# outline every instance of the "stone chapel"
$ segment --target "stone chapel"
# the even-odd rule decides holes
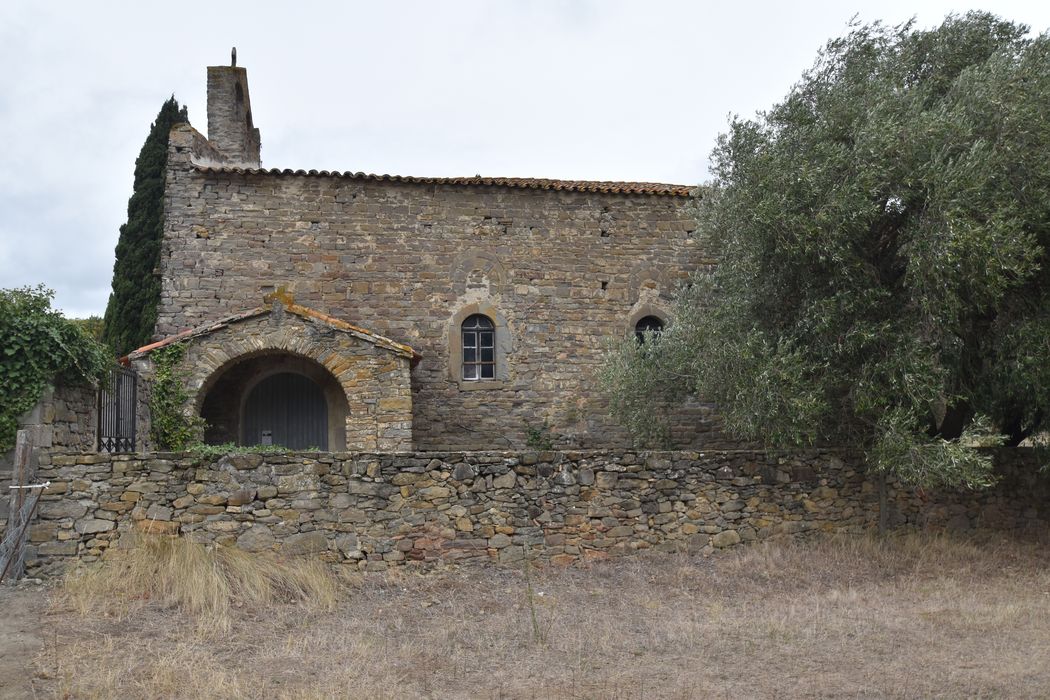
[[[222,66],[207,68],[208,137],[186,124],[176,126],[170,135],[161,262],[162,293],[154,342],[125,358],[148,377],[151,352],[174,341],[187,343],[183,367],[195,412],[207,421],[207,443],[272,444],[298,449],[383,451],[522,448],[538,437],[560,447],[588,448],[627,444],[627,435],[609,416],[594,377],[608,342],[641,329],[659,329],[670,322],[670,294],[692,271],[711,262],[694,235],[694,222],[686,210],[691,187],[658,183],[577,181],[502,177],[427,177],[263,168],[245,68]],[[719,440],[709,405],[684,404],[674,436],[678,446],[716,446]]]

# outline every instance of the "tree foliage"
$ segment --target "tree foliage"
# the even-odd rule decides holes
[[[103,321],[102,317],[96,315],[92,315],[85,318],[73,318],[69,320],[76,325],[90,337],[100,342],[104,342],[103,335]]]
[[[717,403],[729,431],[738,436],[772,445],[838,444],[864,447],[874,467],[917,483],[987,484],[990,465],[984,453],[972,448],[1004,439],[1013,445],[1046,425],[1050,402],[1050,37],[1030,37],[1026,28],[981,12],[947,18],[939,28],[920,31],[911,24],[854,26],[847,36],[830,42],[783,102],[753,119],[734,119],[712,153],[715,179],[695,204],[701,233],[721,261],[713,273],[699,276],[678,295],[675,324],[644,351],[629,341],[615,351],[604,375],[621,419],[643,423],[642,438],[656,434],[660,403],[692,391]],[[626,380],[649,364],[659,376]]]
[[[136,161],[132,196],[129,200],[127,222],[121,226],[116,251],[111,293],[105,314],[103,328],[104,340],[118,356],[148,343],[154,331],[160,294],[160,282],[154,271],[159,266],[163,227],[163,200],[169,133],[174,124],[188,122],[186,107],[181,108],[172,96],[162,106]]]
[[[14,444],[19,418],[36,404],[48,386],[57,381],[105,381],[113,362],[108,350],[75,324],[50,307],[53,291],[41,287],[0,290],[0,418],[0,453],[10,449]]]

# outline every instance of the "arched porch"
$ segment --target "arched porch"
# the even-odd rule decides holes
[[[209,424],[203,437],[207,443],[273,444],[294,449],[316,448],[328,451],[400,451],[412,448],[412,418],[411,367],[420,357],[412,348],[348,323],[294,303],[286,293],[267,296],[263,306],[183,332],[134,351],[126,357],[148,378],[153,372],[151,352],[172,343],[183,343],[186,351],[177,369],[191,398],[184,409],[202,417]]]
[[[334,376],[323,366],[311,359],[287,352],[269,351],[236,358],[216,371],[198,394],[197,411],[207,423],[204,439],[207,444],[278,445],[292,449],[346,449],[346,419],[349,413],[347,396]]]

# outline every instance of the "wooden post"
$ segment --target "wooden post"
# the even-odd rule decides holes
[[[12,486],[19,487],[27,485],[29,480],[28,471],[29,442],[27,431],[19,430],[16,436],[16,444],[12,469]],[[8,519],[8,533],[19,525],[19,517],[27,495],[27,489],[21,488],[14,488],[9,490],[10,500]]]
[[[10,544],[7,562],[1,562],[3,571],[0,581],[8,575],[15,581],[24,574],[24,558],[25,534],[33,514],[24,512],[26,503],[31,498],[39,498],[39,495],[30,493],[30,489],[22,488],[28,485],[33,477],[31,461],[32,444],[27,430],[19,430],[17,434],[12,476],[12,486],[20,487],[10,489],[10,504],[8,518],[8,527],[4,535]]]

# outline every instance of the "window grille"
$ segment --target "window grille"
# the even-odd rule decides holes
[[[464,380],[473,381],[494,380],[496,376],[495,365],[495,330],[492,321],[484,315],[477,314],[469,317],[462,323],[462,376]]]

